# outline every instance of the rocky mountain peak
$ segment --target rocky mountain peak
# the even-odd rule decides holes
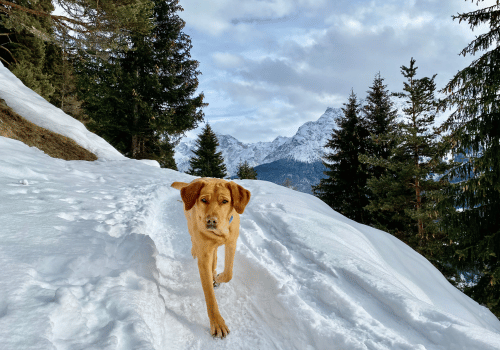
[[[332,131],[335,126],[335,118],[343,113],[341,109],[329,107],[319,119],[315,121],[309,121],[300,126],[296,134],[292,137],[278,136],[271,142],[244,143],[229,135],[217,134],[219,145],[218,150],[222,152],[228,171],[229,175],[235,175],[239,163],[246,161],[252,166],[270,163],[282,159],[289,159],[302,162],[309,163],[320,161],[323,154],[323,148],[331,134]],[[187,171],[189,167],[189,160],[192,156],[191,150],[195,148],[195,143],[193,139],[185,139],[175,148],[175,157],[179,171]]]

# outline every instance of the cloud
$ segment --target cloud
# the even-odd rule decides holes
[[[213,55],[213,59],[216,65],[223,69],[230,69],[240,67],[243,62],[243,58],[239,55],[235,55],[230,53],[224,52],[215,52]]]
[[[181,17],[190,25],[198,30],[217,37],[233,32],[241,24],[249,24],[253,25],[266,24],[273,24],[294,21],[297,17],[305,15],[312,15],[319,12],[328,4],[328,0],[215,0],[211,1],[203,0],[185,0],[180,3],[185,10]]]
[[[205,111],[206,119],[214,123],[214,129],[222,128],[243,141],[258,140],[271,140],[278,135],[291,136],[303,122],[316,119],[329,107],[340,107],[347,99],[352,87],[359,98],[364,98],[376,75],[379,71],[391,91],[400,91],[402,87],[401,65],[408,65],[412,56],[416,59],[419,77],[438,74],[436,81],[439,89],[458,71],[472,60],[457,55],[474,37],[467,25],[451,19],[452,14],[476,9],[470,2],[451,0],[347,0],[325,1],[303,0],[232,0],[206,1],[184,0],[186,27],[193,40],[193,57],[201,62],[200,89],[206,91],[206,100],[210,105]]]

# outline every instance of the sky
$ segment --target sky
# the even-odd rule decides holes
[[[204,108],[205,118],[216,132],[233,136],[244,142],[271,141],[278,136],[292,136],[304,122],[316,120],[330,107],[343,107],[352,89],[359,99],[364,99],[378,71],[391,92],[402,91],[404,81],[399,67],[408,66],[412,57],[417,61],[417,77],[436,75],[437,88],[441,89],[459,70],[465,68],[474,58],[459,56],[460,51],[482,31],[472,32],[467,24],[452,20],[452,15],[471,11],[494,4],[496,0],[487,0],[477,5],[469,0],[205,0],[180,0],[180,4],[185,10],[178,15],[187,23],[183,31],[191,37],[193,47],[191,51],[192,58],[200,62],[199,91],[204,93],[208,107]],[[187,135],[197,135],[198,129]]]

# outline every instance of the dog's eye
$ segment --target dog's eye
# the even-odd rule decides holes
[[[208,203],[208,201],[204,198],[200,200],[204,203]]]
[[[222,203],[223,204],[225,204],[229,202],[227,200],[223,200]]]

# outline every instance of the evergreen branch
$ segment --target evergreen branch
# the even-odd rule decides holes
[[[493,21],[490,24],[490,28],[493,28],[498,23],[499,15],[498,11],[494,11],[494,8],[499,8],[499,1],[497,0],[496,4],[485,8],[470,12],[466,13],[460,13],[455,16],[452,16],[453,20],[458,19],[460,24],[463,21],[467,21],[469,24],[472,31],[476,26],[477,26],[484,22],[488,22]]]
[[[491,84],[491,74],[496,72],[497,68],[495,67],[496,63],[500,57],[500,48],[495,48],[474,61],[467,67],[455,75],[455,77],[440,91],[449,94],[446,98],[440,101],[442,104],[440,108],[445,109],[449,108],[454,105],[458,106],[456,113],[470,112],[470,108],[482,104],[486,98],[497,96],[495,86]],[[468,110],[464,112],[464,106],[469,106]]]
[[[90,30],[89,24],[73,19],[63,16],[54,15],[41,11],[30,9],[20,5],[4,0],[0,0],[0,4],[9,7],[14,8],[21,11],[35,15],[44,17],[48,17],[55,21],[64,25],[62,21],[70,22],[70,23],[81,26],[88,30]]]
[[[474,55],[478,51],[482,50],[486,50],[494,43],[500,41],[500,32],[497,27],[495,30],[480,35],[461,51],[460,54],[465,57],[468,54]],[[497,11],[499,15],[500,17],[500,11]]]

